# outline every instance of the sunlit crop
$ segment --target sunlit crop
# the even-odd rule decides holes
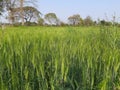
[[[0,31],[0,90],[119,90],[120,88],[120,32],[119,28],[115,27],[110,27],[112,28],[106,27],[69,27],[39,27],[19,27],[15,28],[9,27],[4,31]]]

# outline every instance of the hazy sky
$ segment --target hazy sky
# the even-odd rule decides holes
[[[41,12],[41,13],[45,14],[49,12],[52,12],[56,13],[58,17],[62,20],[66,21],[68,16],[70,16],[74,14],[80,14],[82,18],[84,18],[89,15],[94,19],[97,20],[98,18],[102,19],[106,19],[108,18],[108,20],[111,20],[113,15],[114,15],[115,12],[116,17],[119,17],[120,15],[120,0],[37,0],[38,2],[37,1],[37,6]],[[107,18],[106,17],[107,15]]]

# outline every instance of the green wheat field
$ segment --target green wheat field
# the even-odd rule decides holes
[[[105,27],[100,26],[88,27],[48,27],[42,26],[44,27],[35,26],[27,27],[7,27],[3,32],[0,28],[0,90],[120,90],[120,28],[116,27],[117,26]]]

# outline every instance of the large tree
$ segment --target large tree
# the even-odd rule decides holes
[[[74,14],[76,15],[73,15],[69,17],[68,18],[69,24],[74,25],[80,25],[82,23],[82,19],[79,14]]]
[[[23,14],[24,20],[27,22],[31,22],[34,18],[35,22],[36,20],[37,22],[40,17],[40,15],[41,13],[34,7],[27,6],[23,8],[23,12],[24,16]]]
[[[23,11],[24,4],[25,2],[30,3],[34,4],[33,3],[37,0],[20,0],[20,12],[21,16],[20,14],[21,17],[22,25],[24,25],[24,9]]]
[[[55,13],[50,13],[46,14],[44,18],[46,19],[44,20],[47,20],[49,24],[54,25],[58,25],[60,22],[58,18]]]
[[[36,0],[0,0],[1,1],[0,4],[0,6],[2,1],[4,2],[4,6],[6,7],[6,11],[7,10],[10,12],[9,17],[9,18],[13,24],[14,22],[14,13],[12,9],[15,8],[19,7],[20,9],[19,13],[20,11],[20,16],[22,24],[23,26],[24,24],[24,14],[23,10],[24,4],[28,3],[32,3],[36,1]],[[1,7],[0,9],[1,11]]]
[[[94,23],[91,17],[89,16],[87,16],[84,20],[84,25],[89,26],[94,24]]]
[[[41,13],[34,7],[30,6],[26,6],[22,8],[22,12],[23,16],[22,16],[24,20],[22,21],[29,22],[34,21],[38,21],[39,17],[40,19],[40,15]],[[17,7],[19,8],[12,8],[12,12],[9,13],[14,13],[14,17],[13,15],[14,18],[14,21],[19,21],[21,16],[21,7]],[[23,24],[23,23],[22,22],[22,24]]]

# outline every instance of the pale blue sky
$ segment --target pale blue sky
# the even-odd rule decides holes
[[[37,0],[38,2],[37,1],[37,6],[42,13],[45,14],[49,12],[51,12],[56,13],[59,18],[64,21],[67,21],[67,17],[72,15],[75,14],[80,14],[82,18],[84,18],[89,15],[94,19],[97,20],[98,18],[103,19],[107,19],[106,16],[107,16],[110,21],[112,18],[112,14],[113,16],[115,12],[117,18],[118,17],[120,16],[120,0]]]

